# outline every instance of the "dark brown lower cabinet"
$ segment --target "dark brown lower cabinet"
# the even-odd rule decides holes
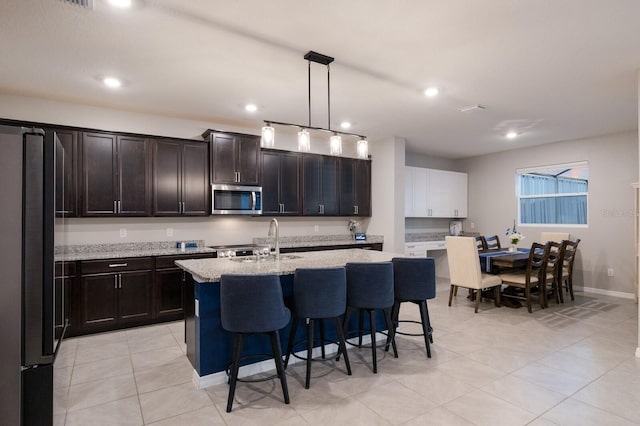
[[[67,304],[71,326],[66,335],[86,334],[180,319],[184,318],[183,300],[185,288],[183,271],[175,265],[175,260],[207,258],[214,257],[212,253],[149,257],[78,261],[79,273],[77,278],[68,272],[64,275],[56,270],[56,291],[61,295],[66,294],[72,305]],[[72,263],[74,273],[76,263]]]
[[[81,273],[78,299],[79,328],[82,334],[125,327],[131,325],[149,323],[153,318],[153,298],[154,260],[151,256],[146,258],[131,258],[80,262]]]

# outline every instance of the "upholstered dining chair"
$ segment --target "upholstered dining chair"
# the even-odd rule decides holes
[[[484,239],[484,249],[487,250],[501,250],[501,247],[500,240],[497,234],[492,236],[485,236]]]
[[[447,236],[445,237],[450,276],[451,285],[449,297],[449,306],[451,306],[454,293],[458,287],[464,287],[476,292],[475,301],[475,313],[478,312],[479,304],[482,297],[482,289],[495,288],[495,306],[500,306],[500,293],[502,281],[499,276],[483,273],[481,272],[476,242],[474,237],[461,237]]]
[[[573,268],[578,245],[581,239],[577,239],[574,241],[568,240],[564,240],[562,246],[561,272],[558,277],[559,289],[560,294],[562,298],[562,289],[563,285],[569,293],[572,301],[574,300],[573,283]]]
[[[550,249],[550,242],[543,245],[535,242],[531,245],[526,270],[522,271],[516,271],[498,275],[504,284],[524,290],[524,297],[517,294],[510,294],[509,297],[525,300],[529,314],[532,313],[531,300],[533,288],[538,290],[539,302],[543,309],[545,306],[544,296],[545,297],[544,287],[547,276],[546,267]]]
[[[570,236],[570,234],[569,233],[561,232],[541,232],[541,234],[539,242],[543,244],[549,241],[560,243],[564,240],[569,240]]]

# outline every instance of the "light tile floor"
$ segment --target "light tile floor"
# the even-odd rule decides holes
[[[427,360],[422,337],[398,337],[399,359],[380,352],[379,374],[374,375],[370,367],[368,350],[350,349],[353,377],[346,376],[342,360],[333,371],[327,364],[314,363],[311,389],[304,390],[304,364],[291,365],[287,371],[291,405],[284,405],[278,381],[239,384],[232,413],[225,412],[228,387],[224,384],[198,391],[192,381],[192,369],[186,357],[182,322],[171,323],[70,339],[64,342],[55,367],[55,425],[117,425],[195,426],[204,425],[324,425],[526,425],[621,425],[640,424],[640,359],[636,358],[638,307],[633,301],[578,292],[575,301],[559,305],[550,300],[550,309],[535,307],[532,315],[526,309],[496,308],[489,302],[482,302],[479,314],[474,314],[472,304],[461,291],[451,308],[447,306],[448,282],[438,283],[438,297],[428,303],[434,332],[433,357]],[[418,310],[411,304],[403,304],[401,318],[418,319]],[[419,331],[419,325],[402,324],[403,331]]]

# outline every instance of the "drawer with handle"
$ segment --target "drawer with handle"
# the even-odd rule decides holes
[[[103,260],[82,261],[80,265],[81,272],[83,275],[87,274],[108,273],[139,270],[146,270],[154,268],[154,257],[141,257],[139,258],[123,258]]]

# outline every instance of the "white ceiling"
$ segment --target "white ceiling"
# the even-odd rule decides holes
[[[310,49],[336,58],[331,67],[331,124],[335,129],[342,120],[353,121],[353,132],[367,135],[373,141],[394,136],[405,137],[410,151],[452,158],[460,158],[526,146],[637,129],[637,73],[640,66],[640,0],[321,0],[132,0],[137,4],[130,10],[115,9],[104,0],[96,0],[92,11],[55,0],[1,0],[0,7],[0,93],[20,94],[92,105],[214,122],[257,129],[265,119],[303,124],[307,122],[307,62],[302,57]],[[312,125],[327,127],[326,68],[312,63]],[[126,86],[112,92],[97,81],[104,75],[115,75],[126,80]],[[437,98],[425,98],[422,91],[433,84],[442,90]],[[482,103],[487,109],[459,113],[460,107]],[[261,108],[254,114],[245,113],[243,106],[251,101]],[[509,129],[522,133],[518,139],[509,142],[504,136]]]

